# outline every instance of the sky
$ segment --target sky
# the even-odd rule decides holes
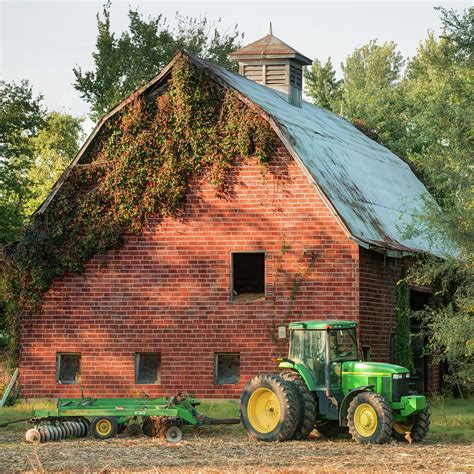
[[[376,38],[381,42],[394,40],[404,57],[412,57],[429,31],[440,32],[439,14],[433,8],[439,5],[460,10],[469,7],[471,3],[446,0],[441,2],[423,1],[404,1],[392,2],[381,0],[369,2],[343,1],[310,2],[284,1],[197,2],[125,1],[113,0],[111,11],[112,29],[119,34],[128,27],[127,13],[129,5],[140,10],[145,16],[163,14],[173,27],[175,13],[196,17],[205,16],[213,22],[221,18],[222,28],[231,30],[236,23],[240,32],[245,32],[244,45],[268,34],[270,20],[275,35],[308,57],[323,60],[330,56],[336,68],[340,72],[340,63],[356,48]],[[74,88],[73,66],[79,65],[84,71],[93,67],[92,55],[97,33],[96,14],[101,10],[102,2],[84,0],[80,1],[0,0],[0,65],[1,79],[8,81],[30,80],[36,93],[43,93],[47,108],[84,116],[88,113],[89,107]],[[85,128],[90,128],[93,124],[88,121]]]

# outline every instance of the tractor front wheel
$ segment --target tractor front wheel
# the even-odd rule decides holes
[[[293,436],[300,422],[301,416],[301,406],[296,388],[290,383],[282,379],[279,375],[271,374],[261,374],[248,382],[245,387],[241,396],[241,406],[240,410],[242,423],[250,436],[262,441],[286,441]]]
[[[349,431],[354,440],[362,444],[381,444],[387,442],[390,438],[392,434],[393,424],[393,417],[392,412],[388,403],[382,396],[372,392],[362,392],[354,397],[350,404],[348,411],[348,421]]]
[[[412,416],[406,421],[395,422],[393,428],[393,437],[398,440],[411,443],[414,442],[421,442],[426,436],[429,430],[430,420],[430,413],[427,407],[420,413]]]

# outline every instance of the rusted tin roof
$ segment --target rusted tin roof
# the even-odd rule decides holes
[[[292,58],[305,65],[309,65],[313,62],[308,58],[276,37],[271,34],[269,34],[264,37],[229,54],[232,59],[240,59],[260,57],[271,58]]]
[[[412,252],[426,252],[441,256],[447,253],[446,249],[436,247],[420,237],[407,238],[404,233],[404,227],[412,222],[413,213],[423,211],[424,199],[432,199],[425,187],[406,163],[387,149],[369,138],[346,120],[335,114],[304,101],[300,109],[289,104],[283,94],[182,51],[153,79],[125,99],[110,112],[101,119],[79,153],[54,186],[51,193],[37,212],[43,212],[59,189],[74,165],[87,157],[87,152],[104,123],[136,96],[156,91],[166,81],[175,62],[182,55],[186,55],[193,65],[204,72],[224,87],[234,90],[244,101],[257,110],[268,120],[277,134],[314,185],[349,237],[361,246],[396,252],[401,255]]]

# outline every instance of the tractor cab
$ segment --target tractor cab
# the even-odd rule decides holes
[[[290,339],[289,360],[307,367],[311,372],[315,386],[320,389],[326,387],[341,388],[341,382],[342,364],[346,361],[358,361],[359,357],[356,333],[356,323],[341,321],[311,321],[307,322],[290,323],[289,327],[290,331]]]

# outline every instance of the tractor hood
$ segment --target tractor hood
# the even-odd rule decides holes
[[[392,364],[384,363],[369,362],[357,361],[347,361],[342,363],[342,370],[343,374],[352,375],[382,376],[389,376],[393,374],[404,373],[409,373],[408,369],[404,367]]]

